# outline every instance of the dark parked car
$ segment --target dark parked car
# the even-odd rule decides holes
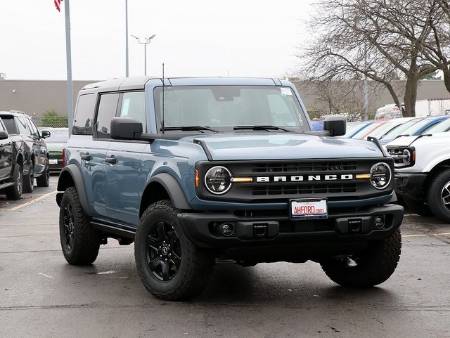
[[[64,164],[64,149],[66,145],[67,141],[69,137],[69,133],[68,128],[46,128],[45,130],[50,132],[50,137],[47,138],[46,141],[48,151],[49,161],[49,167],[50,173],[55,174],[59,174]]]
[[[23,160],[20,154],[17,152],[16,145],[11,139],[1,119],[0,120],[0,192],[5,193],[9,199],[16,200],[21,198],[22,192],[22,168]]]
[[[1,111],[0,115],[11,139],[16,144],[17,150],[23,159],[23,192],[32,192],[34,187],[34,181],[35,177],[38,186],[46,187],[49,186],[49,171],[47,147],[44,139],[51,135],[48,131],[39,132],[29,116],[21,112],[10,111],[10,112]]]

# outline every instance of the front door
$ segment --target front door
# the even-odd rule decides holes
[[[142,195],[144,191],[147,178],[154,164],[154,159],[151,153],[151,146],[148,142],[136,141],[113,141],[111,143],[107,161],[109,161],[107,166],[108,192],[108,212],[118,222],[133,226],[139,223],[139,211]],[[142,122],[144,132],[146,132],[145,94],[144,91],[129,91],[121,94],[117,116],[130,118]]]

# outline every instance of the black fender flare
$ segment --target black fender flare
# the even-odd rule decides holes
[[[182,189],[177,181],[174,177],[167,173],[160,173],[152,177],[147,186],[145,190],[153,183],[159,183],[166,191],[169,196],[173,206],[177,209],[183,210],[187,210],[192,209],[188,202]]]
[[[56,198],[57,203],[59,206],[62,199],[63,192],[70,186],[74,186],[77,191],[81,204],[86,213],[90,214],[90,207],[88,202],[86,193],[85,188],[83,182],[81,170],[74,164],[68,164],[61,172],[58,181],[57,190],[58,192]]]

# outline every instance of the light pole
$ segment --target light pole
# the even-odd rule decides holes
[[[73,93],[72,70],[71,45],[70,6],[69,0],[64,1],[65,7],[65,23],[66,45],[66,55],[67,77],[67,110],[68,120],[69,134],[71,134],[73,123]]]
[[[126,46],[126,77],[129,77],[129,42],[128,23],[128,0],[125,0],[125,22]]]
[[[136,39],[138,43],[144,45],[144,72],[146,77],[147,75],[147,45],[149,45],[152,39],[156,37],[156,34],[153,34],[152,36],[146,37],[142,39],[134,35],[131,35],[132,37]]]

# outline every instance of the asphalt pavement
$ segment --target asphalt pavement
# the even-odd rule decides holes
[[[51,188],[36,188],[35,192],[16,202],[9,202],[0,194],[0,337],[144,337],[210,337],[214,336],[249,337],[296,337],[300,336],[345,337],[450,337],[450,225],[432,219],[407,214],[403,226],[403,251],[398,269],[388,281],[378,287],[367,290],[349,290],[339,287],[329,280],[316,263],[295,264],[287,263],[259,264],[255,267],[245,268],[229,263],[216,265],[212,280],[204,294],[189,302],[167,302],[156,299],[146,292],[137,277],[133,255],[133,246],[120,246],[113,240],[103,247],[95,264],[88,267],[74,267],[67,264],[60,250],[58,230],[58,208],[55,202],[56,177],[52,177]]]

